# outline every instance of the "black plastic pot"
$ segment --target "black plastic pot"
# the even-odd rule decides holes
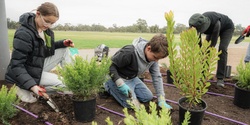
[[[182,104],[181,106],[182,102],[184,102],[188,99],[185,97],[181,97],[183,98],[180,98],[178,102],[179,108],[179,125],[181,125],[182,121],[183,122],[186,111],[189,111],[191,115],[191,117],[189,121],[190,122],[189,125],[201,125],[202,123],[206,108],[207,108],[207,106],[206,102],[202,100],[201,104],[203,108],[204,109],[198,110],[187,110],[187,108],[182,106]]]
[[[231,74],[231,66],[227,65],[225,71],[225,76],[226,78],[230,78]]]
[[[166,71],[167,75],[167,83],[173,84],[173,79],[171,77],[172,74],[171,74],[170,70],[168,70]]]
[[[80,101],[72,99],[73,100],[74,114],[76,121],[83,122],[89,122],[93,121],[95,117],[96,105],[96,98],[93,99],[85,101]]]
[[[234,104],[235,105],[241,108],[248,109],[246,108],[250,108],[250,91],[248,91],[237,86],[237,84],[235,84],[234,100],[233,102]]]

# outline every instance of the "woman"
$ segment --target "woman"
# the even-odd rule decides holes
[[[35,13],[25,13],[19,17],[19,21],[21,25],[16,31],[14,36],[12,56],[5,76],[6,81],[17,85],[18,87],[17,95],[22,101],[31,103],[36,101],[36,97],[33,97],[33,93],[39,96],[43,96],[42,93],[49,92],[51,93],[56,91],[51,86],[59,86],[64,87],[63,83],[59,80],[57,75],[49,72],[52,69],[58,64],[69,63],[71,62],[70,54],[68,49],[65,47],[75,47],[72,41],[68,39],[64,40],[54,41],[54,33],[50,28],[59,18],[59,13],[57,7],[53,3],[45,2],[38,7]]]

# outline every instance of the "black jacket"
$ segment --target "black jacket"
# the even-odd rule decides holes
[[[31,13],[26,13],[22,15],[21,14],[19,21],[21,25],[16,31],[14,36],[13,45],[13,50],[11,59],[5,76],[5,80],[8,82],[12,83],[16,83],[16,85],[24,89],[29,89],[33,86],[40,83],[42,71],[43,71],[43,67],[46,56],[47,57],[54,55],[55,49],[65,47],[63,44],[63,40],[57,41],[59,42],[54,42],[54,32],[49,29],[48,28],[45,32],[44,30],[46,42],[47,44],[45,45],[43,40],[38,34],[38,33],[35,22],[35,14]]]
[[[221,34],[227,30],[231,29],[234,30],[234,24],[232,20],[226,15],[215,12],[214,12],[210,11],[212,12],[207,12],[203,13],[203,15],[209,18],[211,22],[209,28],[203,33],[207,35],[206,38],[207,41],[212,41],[212,43],[217,43],[218,38]],[[200,42],[201,40],[201,34],[200,36]]]

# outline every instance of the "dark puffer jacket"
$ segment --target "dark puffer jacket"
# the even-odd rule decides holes
[[[49,29],[43,32],[45,33],[46,45],[45,45],[43,40],[38,34],[38,32],[36,28],[35,18],[35,14],[33,13],[26,13],[22,15],[21,14],[19,21],[21,25],[16,31],[14,36],[12,56],[5,76],[5,80],[8,82],[13,83],[20,87],[21,88],[29,90],[31,87],[35,85],[40,83],[42,73],[45,59],[47,57],[54,55],[55,49],[60,48],[64,48],[65,46],[63,44],[63,40],[57,41],[59,42],[54,42],[54,32]]]

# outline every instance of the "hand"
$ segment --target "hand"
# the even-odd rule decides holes
[[[250,25],[243,31],[243,35],[249,33],[250,29]]]
[[[158,106],[162,108],[163,106],[167,108],[168,109],[172,109],[172,107],[168,104],[167,104],[165,100],[162,100],[158,101]]]
[[[74,44],[72,40],[68,39],[63,41],[64,46],[69,47],[74,47]]]
[[[117,88],[122,92],[122,93],[128,97],[130,90],[129,86],[124,83],[122,85]]]
[[[43,93],[47,93],[46,92],[45,88],[37,85],[36,85],[32,87],[31,86],[31,90],[36,94],[40,96],[43,96]]]

